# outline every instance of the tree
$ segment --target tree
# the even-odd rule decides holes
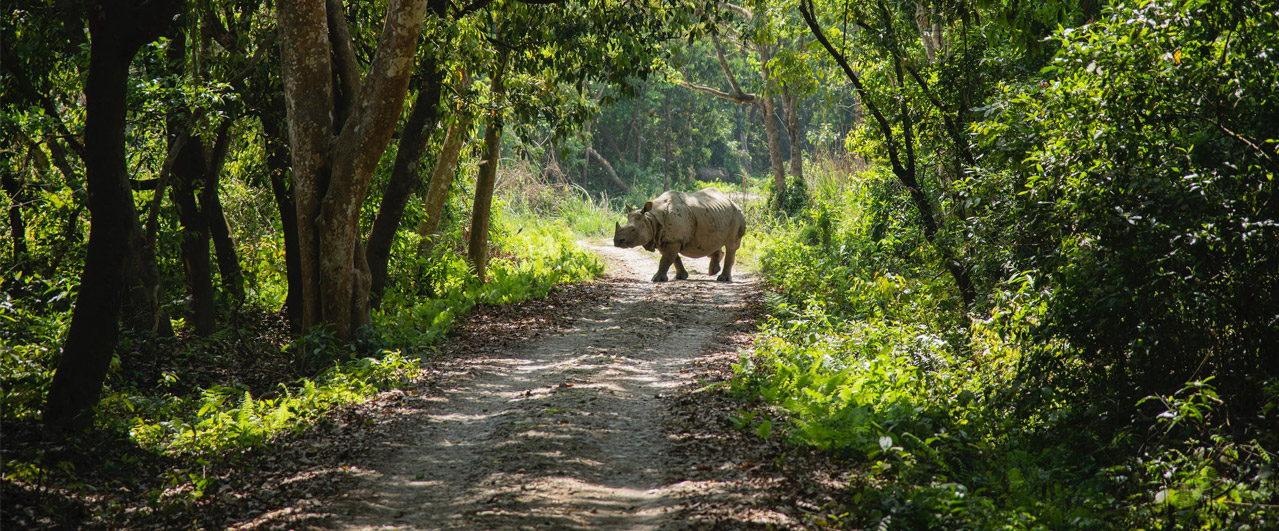
[[[488,235],[490,224],[492,198],[496,182],[496,174],[500,159],[501,138],[504,122],[505,79],[509,54],[509,50],[502,48],[499,52],[491,77],[489,120],[486,125],[484,140],[484,151],[476,181],[468,248],[468,258],[475,273],[481,282],[485,281],[488,256]]]
[[[302,291],[301,318],[303,329],[329,325],[336,336],[350,340],[358,327],[367,323],[371,276],[360,237],[358,213],[369,188],[372,172],[391,137],[408,88],[418,36],[427,4],[426,0],[392,0],[387,7],[384,26],[367,73],[361,77],[339,1],[334,0],[324,4],[282,0],[277,9],[293,171],[293,187],[297,211]],[[341,85],[334,86],[333,71]]]
[[[85,162],[91,224],[87,255],[72,320],[43,413],[46,426],[55,431],[64,431],[88,425],[92,419],[89,413],[97,401],[116,342],[127,255],[141,240],[141,228],[133,202],[126,164],[124,139],[127,84],[130,63],[141,47],[167,32],[182,3],[177,0],[154,0],[136,8],[123,0],[89,0],[86,4],[89,17],[90,47],[89,70],[86,86]]]
[[[473,116],[469,111],[465,110],[457,115],[448,129],[430,178],[428,191],[424,203],[424,212],[417,231],[422,238],[420,254],[429,254],[435,243],[438,236],[437,232],[452,183],[454,179],[463,143],[469,136]]]
[[[699,85],[681,80],[680,84],[686,88],[739,104],[747,104],[759,107],[760,115],[765,127],[771,171],[775,190],[785,190],[785,165],[782,153],[780,135],[775,118],[776,103],[773,97],[763,93],[747,93],[743,91],[728,63],[718,36],[712,33],[711,38],[719,65],[732,92],[724,92],[711,87]],[[768,65],[772,57],[772,46],[765,43],[753,42],[760,67],[760,75],[763,86],[767,88],[770,77],[770,69]],[[748,10],[737,8],[734,10],[748,20],[752,19],[754,15]],[[743,50],[747,50],[751,45],[743,36],[741,44]]]
[[[799,112],[800,101],[813,85],[811,72],[804,52],[793,50],[795,37],[787,30],[786,9],[765,5],[754,11],[729,3],[721,3],[712,18],[729,12],[742,19],[746,25],[738,29],[723,23],[709,35],[717,61],[729,88],[729,92],[681,81],[681,86],[739,104],[749,104],[756,107],[763,122],[767,144],[775,199],[787,196],[786,174],[798,181],[803,181],[803,132]],[[759,91],[750,94],[743,90],[726,56],[718,31],[734,32],[743,52],[754,52],[753,63],[759,74]],[[789,149],[789,169],[783,147],[782,128],[786,131],[786,145]],[[779,200],[772,205],[782,209],[783,202]],[[744,130],[741,142],[745,142]]]
[[[854,70],[845,54],[833,45],[819,21],[813,0],[800,0],[799,11],[813,35],[839,67],[858,93],[860,100],[872,117],[880,135],[893,173],[906,190],[916,211],[924,237],[941,255],[944,266],[955,282],[962,299],[964,314],[971,309],[978,296],[968,266],[962,262],[956,253],[938,234],[942,221],[920,180],[917,162],[916,112],[911,107],[909,99],[902,94],[878,94],[869,90],[861,75]],[[900,50],[901,44],[896,19],[883,0],[879,0],[869,13],[855,11],[850,14],[866,32],[871,33],[889,52],[888,62],[891,67],[891,90],[902,91],[906,86],[905,72],[909,69]],[[878,18],[869,19],[872,14]]]

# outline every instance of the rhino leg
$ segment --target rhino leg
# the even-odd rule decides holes
[[[673,264],[676,269],[676,280],[684,280],[688,278],[688,273],[683,264],[680,256],[676,255],[674,259]]]
[[[735,260],[736,248],[729,247],[725,252],[723,270],[716,280],[722,282],[732,282],[731,271]]]
[[[668,271],[671,265],[679,259],[678,250],[678,244],[671,244],[662,247],[661,252],[661,256],[657,273],[652,278],[652,282],[664,282],[668,280]]]
[[[723,254],[722,250],[717,250],[710,255],[711,262],[709,266],[708,275],[714,275],[719,272],[721,268],[720,263],[721,258]]]

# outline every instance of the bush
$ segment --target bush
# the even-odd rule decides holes
[[[1081,381],[1090,387],[1123,393],[1125,405],[1153,392],[1169,394],[1190,380],[1215,374],[1237,416],[1255,416],[1266,381],[1279,375],[1279,358],[1269,354],[1279,339],[1279,210],[1272,190],[1279,164],[1274,148],[1279,140],[1278,67],[1269,56],[1279,44],[1275,2],[1142,1],[1122,3],[1089,25],[1059,33],[1062,48],[1042,83],[1007,89],[978,131],[988,150],[1007,158],[978,172],[967,182],[969,196],[997,198],[975,220],[987,270],[1034,271],[1047,296],[1048,312],[1035,334],[1043,342],[1063,341],[1072,348],[1041,351],[1048,356],[1078,357],[1090,371],[1056,370],[1073,365],[1070,359],[1038,359],[1034,363],[1042,383]]]

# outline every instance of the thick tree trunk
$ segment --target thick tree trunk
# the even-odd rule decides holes
[[[389,141],[403,107],[417,40],[424,18],[426,0],[390,0],[385,21],[367,76],[359,86],[358,102],[335,102],[329,46],[344,49],[350,42],[330,42],[327,10],[323,3],[284,0],[276,7],[281,37],[281,61],[287,103],[297,209],[303,285],[303,329],[327,324],[338,338],[352,339],[357,328],[367,322],[371,276],[359,232],[359,214],[375,167]],[[343,63],[342,80],[349,80],[354,69]],[[334,117],[349,109],[349,118],[336,124]]]
[[[123,307],[123,324],[130,330],[151,335],[155,337],[168,337],[173,335],[173,329],[167,313],[161,304],[164,299],[163,281],[159,272],[154,245],[145,238],[139,222],[139,229],[136,235],[137,241],[130,245],[130,254],[126,263],[126,280],[127,294]]]
[[[422,159],[438,120],[438,112],[443,73],[436,71],[432,60],[428,65],[410,115],[402,131],[390,179],[385,190],[380,208],[367,240],[366,251],[371,273],[371,304],[375,307],[379,303],[386,279],[392,244],[406,206],[411,196],[421,187],[422,181],[420,169]]]
[[[463,111],[449,128],[432,173],[424,206],[424,213],[417,230],[421,240],[419,247],[419,255],[429,255],[438,238],[437,232],[455,175],[462,146],[469,137],[473,116],[467,111]]]
[[[504,47],[499,56],[493,75],[491,87],[492,100],[490,104],[497,110],[492,111],[486,129],[484,141],[485,151],[478,171],[468,247],[468,259],[481,282],[485,282],[488,256],[488,234],[490,223],[492,198],[495,186],[497,169],[500,158],[500,143],[503,124],[503,115],[502,108],[505,92],[504,78],[508,53]]]
[[[775,117],[775,106],[772,98],[767,96],[761,96],[761,117],[764,124],[769,147],[770,165],[777,197],[780,197],[786,186],[784,163],[779,132]]]
[[[302,287],[301,305],[290,311],[298,311],[304,331],[325,322],[322,309],[320,262],[317,221],[320,213],[320,201],[328,185],[332,169],[329,154],[333,132],[333,94],[326,9],[324,3],[283,0],[276,6],[280,34],[281,65],[288,120],[289,142],[292,158],[292,179],[297,218],[300,278]]]
[[[85,162],[91,221],[90,235],[80,288],[60,359],[45,404],[43,419],[49,430],[62,433],[92,424],[92,407],[97,403],[118,336],[118,321],[125,277],[125,263],[131,247],[143,239],[128,180],[125,149],[128,67],[140,46],[160,36],[176,14],[180,3],[175,1],[154,1],[134,10],[116,3],[105,5],[91,0],[88,5],[91,36],[89,73],[86,82]]]

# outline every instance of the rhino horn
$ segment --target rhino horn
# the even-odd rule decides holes
[[[619,223],[615,221],[615,231],[619,231],[621,227]]]

